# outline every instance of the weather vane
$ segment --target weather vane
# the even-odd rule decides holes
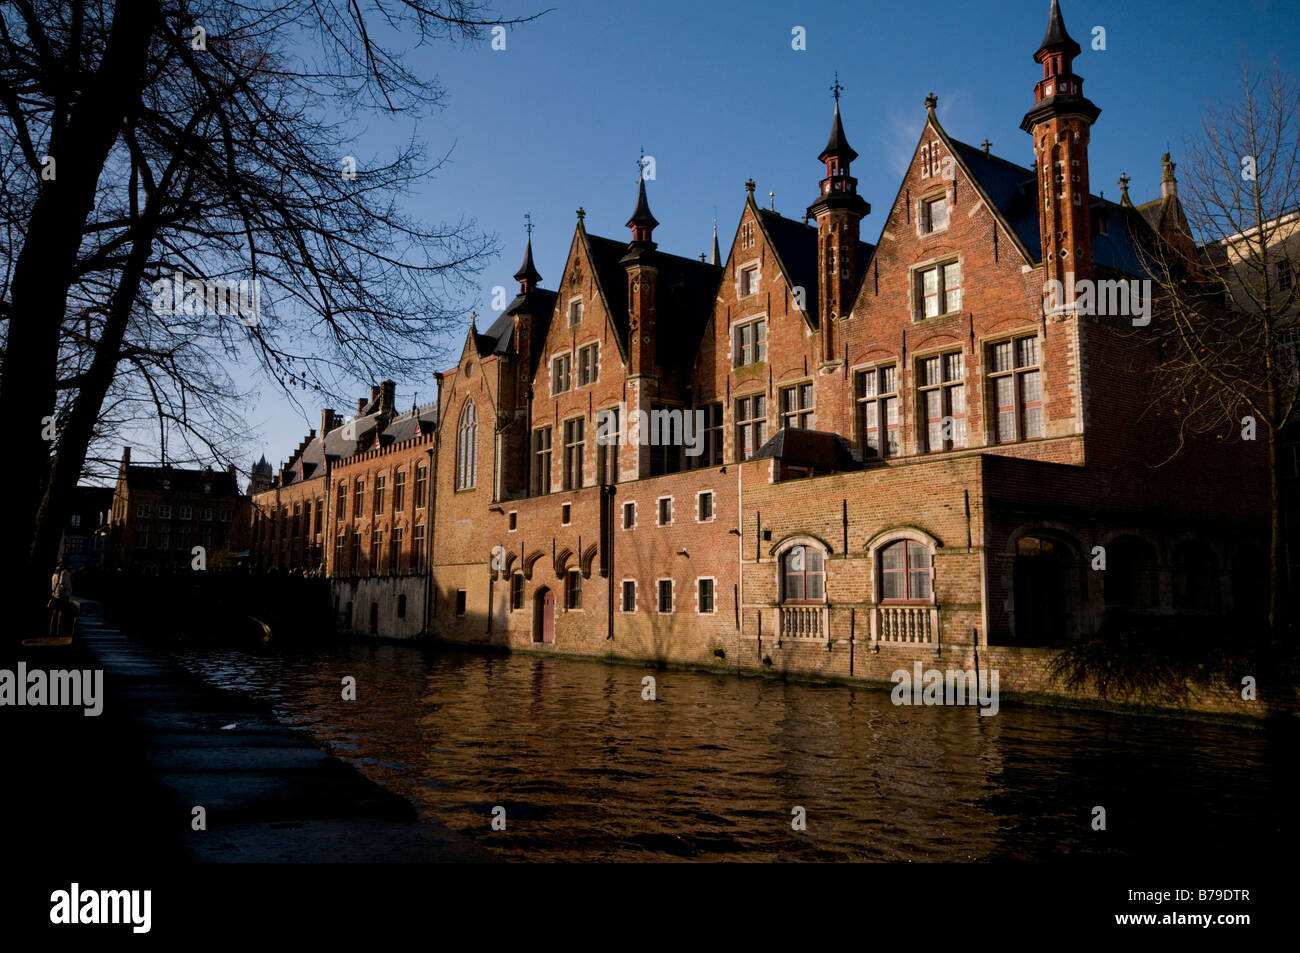
[[[834,78],[834,85],[830,88],[833,93],[835,101],[838,102],[840,93],[844,88],[838,81],[838,71],[835,71]]]
[[[530,238],[533,226],[531,222],[531,216],[528,212],[524,214],[526,230]]]
[[[640,155],[638,161],[638,181],[642,181],[644,177],[645,163],[645,154],[643,145],[640,149]]]

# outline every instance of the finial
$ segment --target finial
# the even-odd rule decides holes
[[[1131,204],[1128,191],[1128,186],[1131,178],[1122,173],[1117,181],[1121,188],[1121,204]]]
[[[706,254],[704,253],[700,253],[699,255],[699,259],[701,263],[705,263],[706,261]]]
[[[770,205],[770,209],[774,211],[774,198],[775,194],[773,190],[769,192]]]
[[[752,177],[746,180],[745,187],[747,192],[752,196],[755,190],[756,185]]]
[[[834,78],[834,84],[830,88],[833,93],[834,98],[837,104],[840,93],[844,89],[838,80],[838,71],[835,71]]]
[[[580,206],[576,211],[577,219],[579,223],[582,223],[585,217],[585,210]]]
[[[925,99],[925,105],[928,111],[932,113],[937,109],[938,98],[932,91]]]
[[[529,213],[525,213],[524,217],[525,221],[525,227],[529,237],[530,237],[533,226],[531,222],[531,216]]]
[[[640,153],[638,161],[638,181],[643,180],[645,168],[645,155],[644,148],[643,145],[640,149]]]
[[[990,154],[990,151],[992,143],[986,138],[981,145],[984,153],[986,156]]]
[[[1167,152],[1162,155],[1162,181],[1174,181],[1174,171],[1177,165],[1171,161],[1171,154]]]
[[[472,310],[471,315],[471,327],[475,327],[476,323],[476,311]]]

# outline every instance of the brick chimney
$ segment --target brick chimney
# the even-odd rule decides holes
[[[391,380],[384,380],[380,386],[380,412],[387,414],[392,413],[395,408],[395,382]]]
[[[381,385],[371,385],[370,402],[373,403],[377,401],[381,394]]]
[[[322,436],[328,434],[331,430],[335,429],[336,423],[336,412],[332,409],[323,409],[321,413],[321,427],[320,432]]]
[[[367,402],[365,397],[357,399],[357,405],[356,414],[359,416],[363,411]]]

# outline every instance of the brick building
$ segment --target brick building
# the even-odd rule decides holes
[[[204,546],[208,567],[221,565],[247,549],[249,522],[248,498],[241,493],[233,464],[225,471],[181,469],[169,466],[132,465],[129,446],[124,451],[112,496],[105,563],[112,568],[135,569],[190,569],[193,547]]]
[[[104,565],[114,491],[112,487],[77,486],[74,492],[72,504],[66,516],[59,547],[60,558],[73,570]]]
[[[859,193],[837,94],[814,197],[801,221],[758,206],[749,180],[731,245],[704,262],[659,250],[645,180],[639,182],[628,242],[591,234],[581,208],[556,291],[542,290],[528,241],[517,296],[484,334],[471,324],[456,367],[440,375],[435,429],[343,458],[317,492],[316,504],[366,502],[362,488],[427,460],[433,493],[423,505],[431,567],[418,621],[387,625],[383,590],[356,578],[374,568],[384,519],[340,520],[330,569],[354,630],[397,635],[422,630],[455,642],[881,678],[918,660],[969,669],[973,651],[1002,670],[1003,689],[1043,689],[1052,648],[1091,634],[1115,615],[1253,613],[1259,602],[1267,447],[1225,439],[1191,446],[1164,467],[1177,436],[1144,405],[1141,378],[1159,357],[1134,314],[1097,314],[1046,289],[1141,279],[1141,243],[1188,240],[1171,171],[1156,205],[1106,202],[1090,192],[1088,144],[1098,114],[1072,64],[1079,51],[1053,1],[1046,35],[1033,58],[1043,68],[1020,128],[1032,138],[1037,162],[1028,169],[948,136],[928,96],[917,147],[896,195],[879,210],[877,243],[861,240],[872,207]]]

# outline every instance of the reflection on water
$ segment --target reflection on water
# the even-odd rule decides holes
[[[511,859],[975,860],[1043,859],[1072,853],[1162,858],[1279,850],[1291,834],[1288,795],[1294,781],[1292,733],[1172,720],[1003,706],[998,716],[981,718],[973,708],[895,707],[883,691],[688,672],[656,672],[658,701],[641,700],[641,668],[593,661],[471,654],[394,645],[352,644],[302,656],[224,651],[182,654],[178,661],[212,683],[268,699],[283,722],[308,730],[321,745],[454,829]],[[507,808],[507,831],[490,830],[493,806]],[[357,701],[341,701],[341,679],[356,677]],[[1093,806],[1107,809],[1107,831],[1091,829]],[[807,830],[791,830],[794,806],[807,809]]]

